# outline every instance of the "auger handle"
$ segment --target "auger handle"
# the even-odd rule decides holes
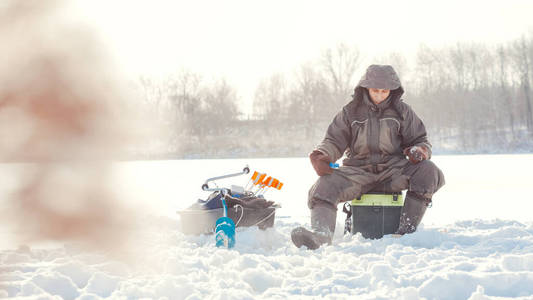
[[[220,188],[209,188],[208,183],[212,181],[238,176],[247,174],[251,171],[250,170],[247,164],[245,167],[244,167],[242,172],[225,175],[214,177],[207,179],[203,185],[202,186],[202,190],[207,191],[219,191],[226,190],[228,189]]]

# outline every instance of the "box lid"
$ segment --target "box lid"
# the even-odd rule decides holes
[[[400,207],[404,205],[404,201],[403,194],[399,193],[400,194],[363,194],[360,199],[354,199],[350,202],[352,206],[400,206]]]

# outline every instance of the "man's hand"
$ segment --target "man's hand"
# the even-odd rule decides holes
[[[318,150],[314,150],[314,151],[310,153],[309,157],[312,165],[318,175],[321,176],[333,173],[333,169],[331,168],[329,164],[330,162],[330,158],[325,154]]]
[[[415,146],[404,149],[403,153],[407,156],[410,162],[415,164],[421,161],[426,160],[429,158],[429,152],[427,148],[423,146]]]

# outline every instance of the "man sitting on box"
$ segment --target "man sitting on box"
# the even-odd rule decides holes
[[[308,206],[311,210],[311,231],[301,227],[295,228],[290,235],[297,248],[303,245],[310,249],[317,249],[323,244],[331,242],[336,223],[337,205],[341,202],[350,201],[371,190],[379,189],[390,192],[408,190],[402,210],[397,235],[415,232],[433,195],[445,183],[443,174],[430,159],[431,155],[431,145],[428,141],[425,127],[422,121],[414,112],[411,107],[402,101],[401,97],[404,92],[395,70],[390,65],[370,65],[354,90],[353,100],[343,107],[329,126],[325,138],[309,156],[314,169],[320,177],[309,191]],[[338,160],[346,153],[343,165],[337,169],[332,169],[329,164]]]

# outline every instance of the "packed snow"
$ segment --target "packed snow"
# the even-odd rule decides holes
[[[359,235],[351,236],[342,234],[344,214],[339,211],[334,243],[314,251],[295,248],[290,240],[290,230],[302,224],[309,226],[309,212],[306,206],[307,190],[316,178],[306,158],[159,161],[117,163],[113,171],[114,184],[125,202],[142,210],[133,217],[139,225],[132,234],[133,241],[120,251],[90,250],[73,241],[57,241],[23,244],[5,228],[1,231],[0,272],[0,297],[14,297],[21,299],[314,299],[533,299],[533,228],[529,170],[533,169],[533,155],[474,155],[470,156],[437,156],[432,159],[444,172],[447,183],[435,196],[433,206],[426,215],[417,233],[400,237],[387,236],[379,240],[367,240]],[[282,208],[277,211],[275,227],[263,231],[256,228],[237,228],[235,249],[216,249],[213,235],[188,236],[180,233],[180,221],[175,212],[208,195],[199,188],[206,178],[240,171],[246,163],[252,169],[268,173],[286,183],[281,191],[269,191],[265,196],[281,204]],[[246,183],[245,176],[220,182],[220,186]]]

